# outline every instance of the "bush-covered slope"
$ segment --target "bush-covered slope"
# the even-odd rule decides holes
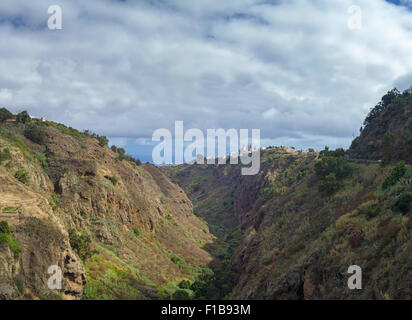
[[[378,164],[360,164],[345,161],[342,156],[324,153],[317,159],[309,155],[293,156],[279,153],[275,148],[263,151],[261,171],[257,177],[239,177],[239,169],[235,166],[182,167],[174,175],[199,209],[198,213],[212,224],[219,224],[217,214],[222,214],[222,225],[229,219],[224,214],[233,214],[237,222],[226,234],[221,234],[221,240],[227,245],[220,245],[214,253],[220,259],[231,259],[226,269],[232,274],[225,279],[233,285],[229,298],[250,299],[410,299],[412,282],[412,221],[411,186],[405,184],[405,180],[412,177],[412,167],[401,164],[384,167]],[[350,265],[359,265],[363,271],[363,290],[349,290],[347,284],[349,276],[347,270]],[[202,185],[195,191],[189,182],[191,174],[202,179]],[[337,176],[331,183],[330,174]],[[254,190],[254,195],[250,197],[250,190]],[[230,210],[222,213],[224,207]],[[325,193],[325,185],[330,189]]]
[[[202,248],[213,240],[206,224],[194,215],[192,204],[181,189],[170,181],[160,170],[149,164],[140,165],[130,157],[112,151],[106,146],[107,140],[95,135],[86,135],[75,130],[56,123],[25,119],[17,122],[0,123],[0,221],[6,221],[11,229],[11,235],[21,249],[20,255],[14,254],[6,243],[0,243],[0,266],[1,270],[0,285],[0,298],[14,298],[125,299],[170,297],[174,292],[180,290],[176,284],[185,279],[193,280],[200,267],[207,264],[212,257]],[[61,266],[63,274],[63,290],[53,291],[47,287],[48,269],[51,265]]]
[[[351,150],[347,154],[342,150],[330,151],[326,149],[317,156],[311,153],[294,155],[284,153],[281,148],[269,148],[262,152],[260,173],[256,176],[241,177],[239,167],[233,165],[219,166],[207,166],[187,165],[164,169],[188,194],[199,214],[209,222],[213,230],[219,230],[219,244],[213,253],[219,259],[229,259],[230,263],[225,265],[226,277],[222,279],[231,288],[225,297],[240,299],[412,299],[412,184],[407,183],[412,177],[412,167],[403,162],[411,163],[411,152],[408,131],[411,127],[411,96],[409,90],[401,95],[396,91],[391,91],[368,117],[361,135],[353,142]],[[349,278],[348,269],[352,265],[361,266],[363,277],[362,290],[350,290],[347,283]],[[359,159],[385,160],[381,162],[353,161],[353,157]],[[395,138],[386,143],[387,132],[391,132]],[[222,275],[221,266],[214,269]],[[202,292],[207,292],[207,286],[202,286]]]
[[[349,155],[354,158],[364,159],[381,160],[387,163],[403,160],[412,165],[412,90],[410,89],[401,93],[395,89],[393,89],[385,95],[379,103],[371,111],[365,121],[359,137],[354,140],[349,151]]]

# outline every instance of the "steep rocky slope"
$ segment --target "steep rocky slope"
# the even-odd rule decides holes
[[[227,278],[231,289],[225,298],[246,299],[412,299],[412,185],[406,182],[412,178],[412,167],[397,162],[402,159],[409,163],[410,151],[407,140],[398,136],[411,126],[411,96],[408,92],[402,95],[400,103],[392,104],[384,97],[383,101],[392,107],[383,108],[363,131],[360,138],[355,140],[345,158],[370,159],[380,160],[385,154],[385,144],[380,142],[388,131],[396,134],[391,146],[396,146],[390,158],[382,163],[363,161],[345,161],[343,149],[333,152],[326,150],[318,157],[311,153],[294,155],[287,154],[280,148],[269,148],[262,152],[261,169],[258,175],[242,177],[238,166],[183,165],[163,169],[187,192],[195,207],[195,212],[206,219],[219,236],[219,245],[211,251],[218,259],[230,261],[225,270],[232,274]],[[348,268],[352,265],[361,266],[363,277],[362,290],[349,290],[347,283],[349,277]],[[364,144],[370,144],[371,140],[377,142],[373,153],[363,152]],[[376,130],[383,131],[377,135]]]
[[[401,94],[395,89],[387,93],[378,104],[371,111],[365,121],[359,137],[354,140],[349,151],[349,155],[354,158],[378,160],[382,160],[388,163],[403,160],[412,165],[412,90],[406,90]]]
[[[408,166],[403,177],[386,189],[382,188],[383,183],[396,167],[383,167],[378,164],[347,163],[353,173],[342,181],[340,189],[331,195],[325,195],[318,190],[320,179],[315,172],[316,163],[323,161],[308,155],[294,156],[283,154],[275,149],[266,149],[262,157],[262,169],[256,177],[240,177],[237,166],[184,166],[168,171],[184,188],[198,209],[198,213],[212,224],[218,224],[220,213],[223,225],[231,220],[230,228],[226,228],[220,239],[227,244],[219,247],[214,253],[220,259],[230,259],[229,269],[236,280],[228,298],[249,299],[411,299],[412,273],[412,207],[401,213],[394,205],[401,195],[412,191],[411,185],[405,185],[405,180],[412,175],[412,168]],[[350,275],[346,272],[351,265],[359,265],[363,271],[363,290],[350,290],[346,284]],[[191,175],[203,183],[195,188],[189,183]],[[227,214],[235,218],[236,223],[229,218]]]
[[[7,221],[11,231],[10,235],[20,248],[13,253],[5,240],[0,245],[0,298],[6,299],[17,298],[35,299],[39,298],[92,299],[127,299],[168,297],[178,289],[176,283],[183,279],[192,279],[199,267],[210,262],[211,256],[202,248],[213,240],[206,224],[193,215],[193,207],[184,192],[155,167],[149,164],[137,165],[129,160],[120,160],[118,155],[94,139],[57,123],[34,121],[30,124],[9,123],[0,125],[0,150],[4,156],[0,164],[0,221]],[[49,290],[48,285],[48,267],[56,264],[63,270],[63,290]],[[42,141],[27,133],[27,128],[34,125],[44,134]]]

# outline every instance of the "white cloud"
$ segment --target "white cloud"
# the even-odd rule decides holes
[[[0,29],[0,37],[6,45],[0,52],[0,103],[15,111],[25,108],[31,112],[82,129],[89,129],[111,137],[148,138],[157,127],[173,128],[175,120],[184,120],[187,127],[210,128],[260,128],[262,137],[276,141],[290,141],[303,146],[313,143],[347,146],[359,128],[367,112],[394,83],[405,84],[412,73],[412,24],[411,13],[404,8],[392,5],[382,0],[360,0],[356,2],[363,10],[363,27],[360,31],[347,29],[348,9],[353,1],[301,0],[263,2],[256,0],[237,1],[197,0],[120,2],[112,0],[54,1],[63,8],[63,30],[50,31],[46,27],[48,1],[2,0],[0,4]]]

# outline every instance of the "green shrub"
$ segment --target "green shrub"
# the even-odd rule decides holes
[[[1,233],[0,231],[0,245],[4,244],[8,244],[9,240],[8,234],[6,233]]]
[[[51,202],[52,208],[55,212],[58,208],[60,208],[62,204],[62,200],[60,195],[57,193],[53,193],[51,197]]]
[[[23,111],[18,114],[17,113],[16,120],[17,123],[21,123],[25,124],[31,121],[31,118],[27,111]]]
[[[137,238],[138,237],[141,235],[141,234],[140,230],[137,228],[136,227],[133,231]]]
[[[4,207],[2,210],[3,213],[8,213],[8,214],[12,213],[16,213],[18,212],[20,207],[7,206],[9,207]]]
[[[183,289],[190,289],[191,284],[190,281],[185,279],[186,280],[182,280],[179,284],[178,286]]]
[[[9,247],[11,251],[16,259],[18,258],[22,250],[18,245],[15,239],[12,238],[11,231],[10,229],[7,221],[1,221],[0,224],[0,245],[3,244],[8,244]]]
[[[348,176],[351,172],[351,168],[349,164],[341,157],[341,153],[337,152],[335,157],[335,151],[329,151],[327,147],[324,149],[322,158],[315,164],[315,171],[316,175],[320,178],[320,182],[318,187],[320,192],[330,195],[334,193],[341,188],[342,185],[341,181]]]
[[[392,204],[391,206],[392,210],[399,212],[406,213],[411,209],[412,196],[412,192],[403,192]]]
[[[14,145],[18,147],[20,151],[24,154],[27,148],[26,144],[20,139],[19,140],[18,138],[14,140]]]
[[[121,161],[124,160],[135,164],[138,166],[142,165],[141,164],[141,161],[129,155],[126,155],[126,152],[124,148],[118,147],[114,145],[112,145],[111,148],[112,151],[118,154],[117,160]]]
[[[104,136],[98,136],[97,138],[99,145],[103,147],[108,146],[108,142],[109,142],[107,138]]]
[[[380,213],[381,209],[380,205],[375,201],[368,201],[360,206],[358,210],[358,213],[367,215],[368,218],[372,218],[377,216]]]
[[[13,118],[13,114],[8,110],[5,108],[1,108],[0,111],[0,122],[4,122],[6,120],[11,119]]]
[[[121,161],[124,160],[125,160],[132,163],[137,164],[135,165],[139,166],[141,165],[141,161],[140,160],[133,157],[125,154],[126,153],[120,152],[118,151],[121,150],[125,150],[121,148],[120,148],[118,149],[117,150],[119,155],[118,156],[117,160]]]
[[[28,125],[24,131],[24,136],[31,141],[40,145],[44,145],[45,143],[45,132],[41,126],[37,125],[30,125],[29,127]]]
[[[16,277],[13,278],[13,280],[21,295],[22,294],[23,294],[24,287],[24,283],[23,282],[20,278],[16,276]]]
[[[235,278],[231,272],[227,261],[224,261],[219,268],[217,267],[213,270],[209,268],[202,268],[200,274],[196,277],[196,281],[191,285],[191,289],[194,293],[195,299],[202,300],[220,300],[225,298],[233,289],[236,283]]]
[[[336,177],[340,179],[345,177],[349,175],[350,171],[350,168],[348,163],[343,159],[339,157],[323,157],[320,161],[316,163],[315,167],[315,171],[318,177],[324,178],[325,177],[332,173],[335,174]]]
[[[0,221],[0,233],[9,234],[11,232],[7,221]]]
[[[321,192],[327,195],[331,195],[333,194],[340,189],[342,185],[337,179],[335,173],[331,173],[325,177],[319,182],[318,189]]]
[[[117,179],[114,175],[113,177],[107,177],[109,181],[110,180],[114,186],[116,186],[118,180]]]
[[[69,229],[69,236],[70,244],[73,249],[79,256],[82,260],[86,260],[87,258],[91,257],[93,253],[90,246],[91,242],[91,238],[86,235],[78,233],[77,231],[73,229]]]
[[[46,169],[48,165],[46,156],[42,153],[38,152],[35,155],[36,159],[37,159],[44,169]]]
[[[15,174],[15,178],[19,181],[24,184],[28,184],[29,180],[29,175],[26,170],[20,169]]]
[[[189,300],[190,298],[190,296],[188,292],[184,290],[177,290],[174,294],[173,292],[172,298],[175,300]]]
[[[171,257],[171,261],[179,267],[179,269],[182,269],[184,267],[185,263],[185,261],[179,257],[174,255],[174,256]]]
[[[389,175],[384,181],[382,185],[382,189],[385,190],[389,188],[397,183],[402,179],[405,174],[407,170],[405,164],[405,162],[401,161],[394,167]]]
[[[394,247],[394,243],[392,242],[390,243],[382,249],[381,253],[383,257],[389,258],[390,257],[393,255]]]
[[[10,160],[11,158],[11,154],[9,149],[7,148],[5,148],[2,152],[0,149],[0,163],[4,162],[2,161]]]

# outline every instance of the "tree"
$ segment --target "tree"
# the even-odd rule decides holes
[[[108,146],[108,142],[109,142],[107,138],[104,136],[98,136],[97,138],[99,145],[103,147]]]
[[[397,88],[395,88],[391,90],[386,94],[382,97],[382,104],[384,108],[386,107],[394,101],[394,99],[395,99],[401,95]]]
[[[351,170],[349,165],[341,156],[334,156],[334,152],[330,152],[332,155],[323,156],[315,165],[315,173],[320,179],[318,187],[319,191],[327,195],[331,195],[337,191],[342,185],[341,181],[350,174]],[[339,155],[342,152],[338,152]]]
[[[395,88],[389,91],[383,96],[381,100],[370,112],[366,118],[364,122],[365,127],[366,126],[372,122],[385,110],[386,110],[389,105],[396,99],[401,96],[400,92]]]
[[[221,265],[213,270],[207,268],[203,268],[200,273],[197,277],[195,282],[191,285],[191,289],[194,293],[195,299],[202,300],[220,300],[225,298],[233,289],[236,283],[233,275],[228,266],[230,262],[224,260]]]
[[[329,146],[325,146],[324,150],[322,150],[320,151],[320,155],[321,157],[326,156],[330,155],[329,154]]]
[[[405,164],[405,162],[401,161],[391,170],[391,172],[389,175],[384,181],[382,185],[383,190],[385,190],[399,182],[404,176],[407,170]]]
[[[391,206],[393,210],[398,211],[399,211],[405,214],[406,213],[410,210],[412,201],[412,192],[403,192],[395,202]]]
[[[5,108],[1,108],[0,111],[0,122],[4,122],[6,120],[11,119],[13,118],[13,114],[8,110]]]
[[[24,132],[24,136],[34,142],[38,144],[43,145],[45,142],[45,134],[44,129],[37,125],[31,125],[27,127],[26,128]]]
[[[16,118],[16,122],[18,123],[22,123],[24,124],[28,123],[31,119],[31,118],[27,111],[23,111],[18,114],[17,114]]]
[[[336,179],[336,175],[333,173],[331,173],[325,177],[319,184],[319,188],[318,186],[319,191],[327,195],[331,195],[333,194],[340,189],[341,185],[341,183]]]

